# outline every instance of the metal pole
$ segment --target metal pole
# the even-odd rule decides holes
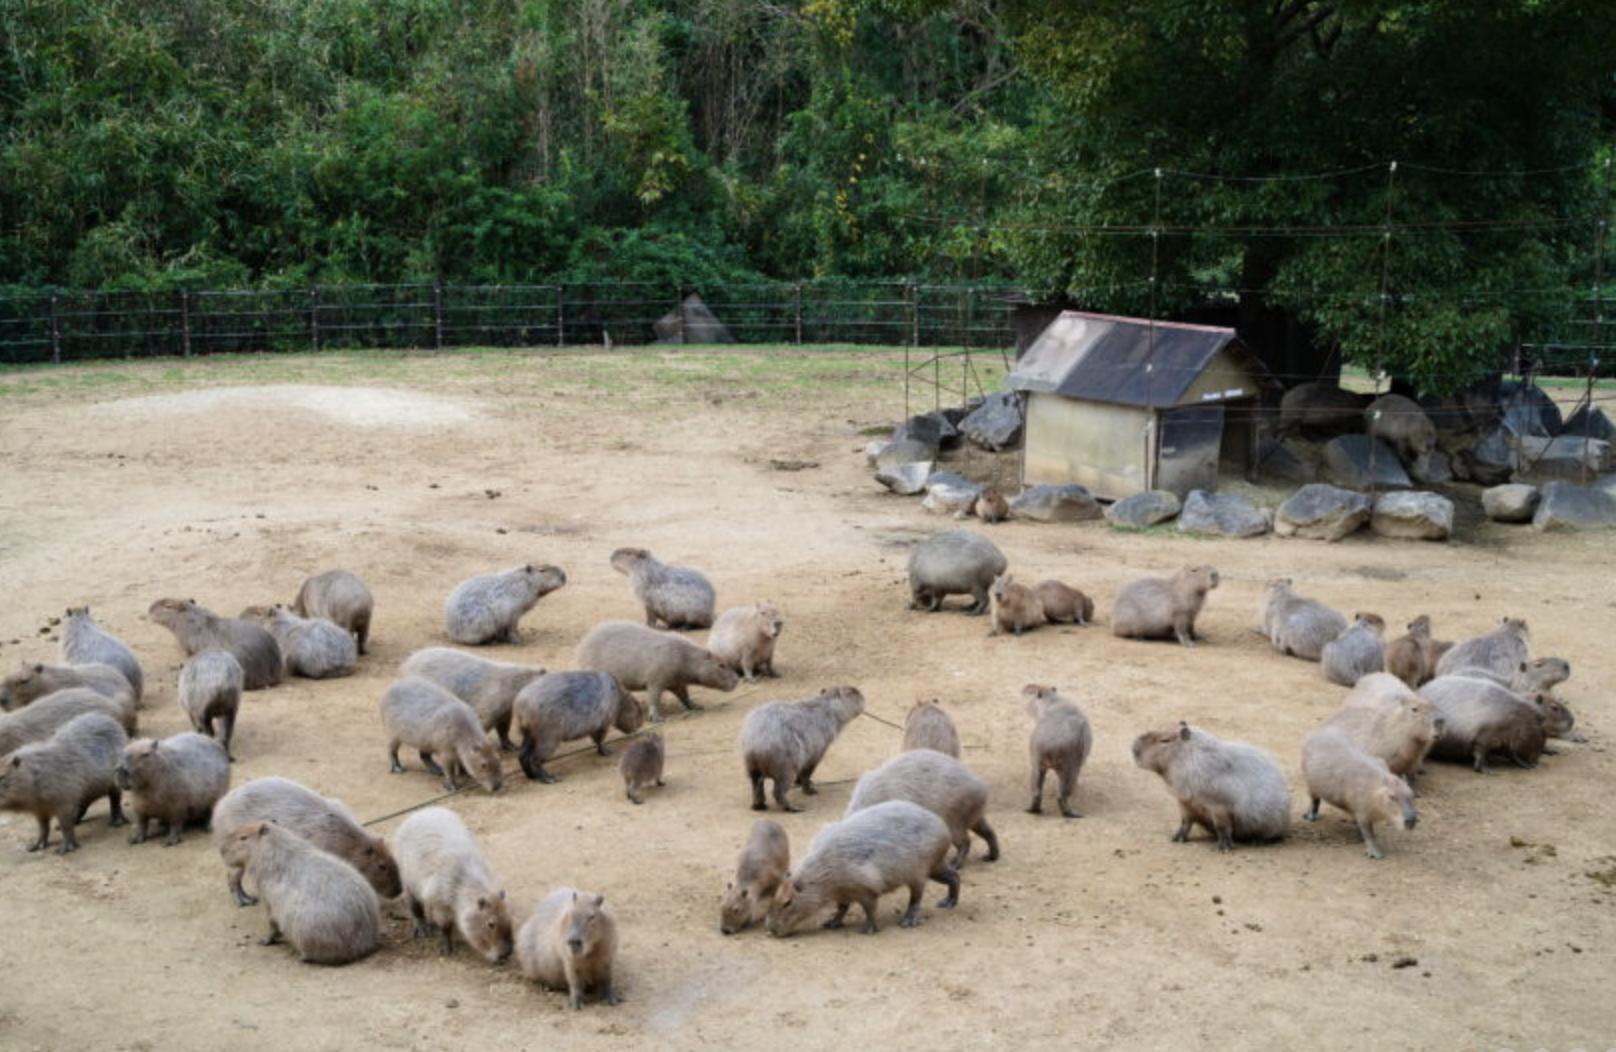
[[[677,343],[681,345],[686,344],[685,300],[682,286],[676,286],[676,309]]]
[[[188,358],[192,356],[189,295],[187,290],[179,290],[180,330],[182,356]]]
[[[564,346],[564,332],[566,320],[565,315],[565,285],[556,285],[556,344],[558,348]]]
[[[309,319],[311,350],[317,353],[320,349],[319,308],[318,286],[311,286],[308,291]]]
[[[443,284],[440,277],[434,281],[433,292],[434,335],[436,349],[441,350],[445,347],[444,330],[443,303]]]
[[[58,303],[58,296],[53,292],[49,299],[49,324],[53,363],[60,364],[61,360],[60,329]]]
[[[801,345],[803,341],[802,284],[798,281],[794,286],[794,340],[797,345]]]

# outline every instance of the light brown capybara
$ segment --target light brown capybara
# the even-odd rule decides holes
[[[117,720],[103,713],[91,712],[76,716],[57,729],[47,740],[25,745],[0,759],[0,811],[15,811],[33,814],[38,824],[39,837],[27,845],[28,852],[40,851],[49,845],[50,820],[55,819],[63,837],[57,853],[65,854],[80,849],[74,826],[95,801],[108,797],[112,827],[126,824],[115,774],[127,737]]]
[[[650,733],[632,743],[624,752],[619,762],[619,769],[625,783],[625,794],[632,803],[640,805],[643,801],[642,790],[649,786],[664,786],[665,745],[661,733]]]
[[[1033,590],[1042,606],[1045,618],[1052,623],[1071,623],[1086,627],[1093,619],[1094,607],[1092,599],[1080,590],[1055,580],[1045,580],[1034,586]]]
[[[1442,717],[1436,706],[1388,673],[1373,673],[1360,679],[1338,710],[1327,719],[1326,724],[1342,730],[1364,751],[1386,763],[1392,772],[1402,777],[1412,786],[1421,764],[1442,729]]]
[[[354,637],[348,630],[324,618],[303,618],[277,606],[258,605],[244,608],[240,619],[260,625],[274,637],[281,651],[287,674],[315,679],[334,678],[351,674],[357,661],[358,652]]]
[[[228,869],[240,869],[254,884],[269,916],[269,933],[259,944],[272,945],[285,940],[306,963],[341,965],[366,957],[379,947],[382,923],[377,895],[361,874],[342,859],[323,850],[289,830],[268,821],[239,827],[222,839],[219,852]]]
[[[1535,768],[1540,757],[1553,751],[1545,745],[1551,724],[1568,729],[1572,722],[1568,709],[1543,691],[1521,696],[1486,678],[1444,674],[1425,685],[1421,692],[1443,714],[1444,727],[1428,754],[1434,759],[1469,761],[1478,774],[1492,774],[1487,758],[1494,753],[1506,754],[1515,766],[1528,769]]]
[[[510,956],[514,948],[513,928],[505,892],[498,884],[469,830],[452,809],[432,806],[409,815],[397,830],[395,849],[406,902],[416,922],[413,937],[426,937],[435,927],[440,935],[442,955],[452,954],[455,934],[490,961],[499,964]]]
[[[191,657],[181,669],[177,693],[178,703],[187,716],[195,732],[215,737],[225,748],[228,759],[233,759],[230,750],[244,686],[244,672],[234,655],[223,649],[207,649]]]
[[[57,691],[75,688],[89,689],[120,702],[132,709],[136,703],[133,689],[123,674],[113,666],[101,663],[56,665],[26,661],[0,681],[0,710],[12,711]]]
[[[769,819],[760,819],[755,822],[738,859],[735,878],[726,887],[720,910],[720,932],[726,935],[735,934],[752,924],[763,920],[781,882],[789,871],[789,840],[785,830],[779,823]]]
[[[706,648],[676,635],[629,622],[606,622],[591,629],[579,643],[576,658],[580,669],[609,672],[626,691],[645,690],[649,717],[654,722],[661,721],[660,701],[663,692],[671,692],[687,710],[698,710],[702,707],[690,699],[689,686],[698,685],[725,692],[733,690],[739,682],[737,673]]]
[[[1092,732],[1089,722],[1074,701],[1050,685],[1030,684],[1022,688],[1023,705],[1035,722],[1029,738],[1030,772],[1030,802],[1026,810],[1033,814],[1041,814],[1043,786],[1047,773],[1053,771],[1057,778],[1056,801],[1062,815],[1068,818],[1083,817],[1070,803],[1079,776],[1092,748]]]
[[[362,580],[351,572],[338,569],[311,576],[304,581],[292,603],[292,612],[303,618],[322,618],[332,622],[352,634],[359,655],[366,653],[374,610],[374,598]]]
[[[1207,592],[1218,586],[1219,576],[1216,569],[1208,565],[1185,566],[1169,578],[1147,578],[1131,582],[1116,597],[1111,618],[1113,635],[1123,638],[1154,639],[1176,638],[1185,647],[1194,647],[1196,638],[1195,623],[1205,603]]]
[[[243,689],[250,692],[280,684],[284,676],[284,660],[278,644],[272,635],[259,625],[237,618],[222,617],[187,599],[165,598],[153,602],[148,611],[148,619],[171,630],[187,657],[209,649],[221,649],[230,652],[238,661],[243,671]]]
[[[101,627],[90,614],[90,607],[67,608],[60,636],[59,651],[62,662],[73,664],[107,664],[119,670],[131,686],[137,707],[143,696],[143,673],[140,663],[127,644]]]
[[[919,749],[931,749],[958,759],[961,755],[962,749],[961,740],[953,720],[942,707],[939,698],[917,700],[906,717],[901,749],[905,751]]]
[[[1324,646],[1336,639],[1348,627],[1346,619],[1341,613],[1316,600],[1300,596],[1295,592],[1291,578],[1281,577],[1268,582],[1259,608],[1264,634],[1275,652],[1312,661],[1320,660]]]
[[[617,922],[605,903],[604,896],[562,886],[541,900],[518,934],[516,951],[522,975],[548,989],[567,989],[569,1008],[582,1009],[585,998],[592,995],[605,1004],[616,1005],[621,999],[612,982],[618,939]]]
[[[230,761],[223,745],[209,736],[187,732],[159,740],[146,737],[129,743],[115,772],[119,787],[128,792],[134,830],[128,841],[133,845],[145,842],[151,822],[160,821],[166,825],[165,847],[181,843],[185,824],[209,822],[214,806],[229,791]]]
[[[751,709],[743,723],[738,742],[753,794],[752,810],[767,810],[763,782],[772,779],[774,800],[782,811],[799,811],[803,809],[786,798],[787,789],[795,784],[807,795],[817,794],[811,778],[829,747],[844,726],[864,711],[864,697],[856,687],[828,687],[809,699],[768,702]]]
[[[510,736],[515,698],[521,690],[547,671],[542,667],[492,661],[464,651],[446,647],[431,647],[414,652],[399,669],[400,677],[418,676],[433,681],[471,706],[477,713],[485,729],[496,733],[502,748],[513,752],[515,748]]]
[[[519,628],[520,619],[544,596],[564,586],[568,579],[560,567],[540,564],[526,564],[495,573],[476,576],[461,582],[450,592],[445,605],[446,634],[451,641],[467,645],[483,645],[497,643],[521,644],[522,640]]]
[[[585,737],[592,739],[600,756],[609,755],[604,738],[614,726],[627,735],[641,728],[645,713],[637,700],[623,689],[609,672],[554,671],[533,681],[519,693],[514,704],[514,720],[522,735],[518,759],[527,778],[553,784],[561,780],[543,767],[563,742]]]
[[[1441,654],[1435,669],[1435,676],[1444,676],[1468,668],[1481,668],[1505,677],[1512,677],[1522,663],[1529,660],[1529,630],[1525,620],[1505,617],[1493,631],[1485,635],[1459,641]]]
[[[1422,614],[1406,625],[1406,634],[1385,645],[1385,671],[1395,676],[1411,688],[1417,689],[1435,676],[1435,642],[1432,636],[1432,625],[1430,617]]]
[[[980,535],[966,530],[952,530],[936,534],[919,543],[912,552],[908,564],[910,602],[907,607],[935,613],[950,594],[970,594],[973,598],[973,604],[965,610],[968,615],[975,616],[985,613],[989,607],[989,591],[995,579],[1008,570],[1008,561],[993,543]]]
[[[110,698],[89,688],[77,687],[58,691],[43,697],[23,708],[0,716],[0,757],[27,744],[47,740],[61,727],[76,717],[89,713],[101,713],[115,719],[129,735],[135,733],[137,726],[134,701],[130,697]]]
[[[1304,742],[1302,768],[1312,803],[1303,818],[1318,821],[1321,801],[1327,802],[1351,815],[1357,825],[1369,858],[1379,860],[1385,857],[1374,834],[1377,823],[1396,823],[1406,830],[1413,830],[1418,818],[1413,791],[1404,779],[1393,773],[1382,760],[1365,752],[1342,728],[1325,725],[1312,733]]]
[[[1046,613],[1041,601],[1034,589],[1015,582],[1007,572],[995,578],[989,593],[990,597],[991,621],[990,636],[998,635],[1003,628],[1007,628],[1019,637],[1026,628],[1035,627],[1046,623]]]
[[[648,550],[637,548],[619,548],[609,557],[612,567],[629,578],[633,591],[645,609],[646,625],[652,628],[665,627],[671,630],[706,628],[714,624],[715,592],[709,579],[700,571],[692,568],[662,564]]]
[[[972,509],[977,518],[986,523],[998,523],[1004,521],[1009,515],[1009,502],[996,487],[986,486],[978,495]]]
[[[1134,741],[1132,751],[1137,767],[1158,773],[1179,804],[1181,823],[1171,840],[1185,843],[1197,823],[1216,835],[1218,852],[1228,852],[1236,841],[1265,842],[1284,838],[1290,826],[1289,790],[1279,766],[1269,755],[1246,743],[1223,741],[1207,732],[1193,729],[1181,721],[1178,726],[1143,734]]]
[[[474,709],[434,682],[420,677],[406,677],[391,684],[383,694],[380,707],[384,728],[387,734],[391,774],[405,771],[397,753],[402,745],[416,749],[425,768],[443,777],[446,790],[459,789],[458,774],[470,775],[490,793],[498,792],[504,781],[499,749],[488,738]]]
[[[960,760],[932,750],[902,751],[859,778],[844,814],[851,815],[890,800],[906,800],[926,808],[944,819],[956,850],[953,866],[962,867],[969,853],[970,834],[974,833],[986,843],[985,861],[996,861],[1000,853],[997,835],[986,819],[988,785]]]
[[[1395,450],[1403,464],[1412,464],[1436,449],[1436,429],[1422,407],[1412,399],[1398,394],[1388,393],[1377,398],[1364,409],[1364,416],[1366,433],[1385,442]]]
[[[1324,645],[1321,655],[1321,665],[1326,679],[1339,685],[1352,687],[1365,675],[1383,672],[1385,667],[1384,648],[1381,637],[1385,626],[1384,618],[1371,613],[1355,613],[1354,623],[1333,640]]]
[[[753,682],[759,674],[775,677],[779,675],[774,666],[774,652],[784,623],[778,609],[771,601],[763,600],[751,606],[730,608],[721,614],[714,623],[706,647],[722,662],[741,675],[747,682]]]

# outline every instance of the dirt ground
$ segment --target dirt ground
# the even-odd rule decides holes
[[[388,774],[376,702],[412,650],[443,643],[442,599],[464,577],[528,561],[559,563],[570,581],[525,618],[525,644],[487,648],[486,656],[563,668],[592,624],[639,614],[608,553],[629,544],[710,573],[723,607],[770,597],[785,611],[778,679],[726,695],[697,690],[706,710],[668,723],[668,787],[630,806],[612,762],[583,753],[555,763],[556,786],[513,777],[496,797],[475,790],[452,798],[524,917],[547,890],[564,883],[604,893],[620,921],[619,1006],[567,1011],[563,1000],[462,951],[445,960],[392,905],[382,952],[340,970],[300,965],[288,949],[258,947],[264,912],[232,904],[218,857],[198,830],[181,847],[131,846],[95,806],[72,856],[24,853],[31,817],[0,815],[0,1050],[43,1049],[827,1049],[1257,1048],[1604,1049],[1616,1046],[1616,802],[1611,798],[1616,535],[1539,533],[1475,521],[1450,544],[1202,540],[1088,524],[983,526],[1025,578],[1060,577],[1097,595],[1102,618],[1125,581],[1202,561],[1220,569],[1199,648],[1115,640],[1102,625],[988,639],[984,619],[906,611],[903,564],[915,539],[953,525],[876,486],[863,464],[861,430],[903,415],[901,355],[809,351],[714,354],[372,356],[135,363],[0,375],[0,665],[56,657],[54,615],[82,602],[138,652],[148,672],[143,730],[161,736],[187,729],[173,698],[181,655],[171,635],[142,616],[153,599],[181,595],[231,615],[249,603],[290,600],[303,576],[339,565],[362,575],[378,598],[373,650],[350,679],[292,682],[246,696],[233,782],[281,774],[341,799],[368,821],[439,796],[438,781],[419,769]],[[968,761],[989,783],[1004,859],[967,864],[960,907],[937,911],[934,885],[917,930],[895,926],[901,895],[883,900],[884,930],[721,936],[716,905],[754,817],[734,741],[749,706],[855,683],[875,715],[898,722],[916,696],[941,696],[961,727]],[[1302,823],[1301,741],[1343,696],[1311,664],[1275,656],[1251,629],[1263,581],[1281,572],[1340,610],[1377,610],[1395,627],[1426,612],[1446,639],[1482,633],[1504,613],[1529,619],[1535,652],[1568,657],[1575,675],[1561,690],[1588,738],[1529,770],[1480,777],[1462,766],[1432,765],[1416,831],[1386,833],[1387,860],[1369,861],[1345,815]],[[1296,826],[1286,842],[1218,855],[1205,837],[1169,844],[1177,809],[1157,778],[1132,766],[1128,745],[1140,731],[1181,720],[1270,750],[1291,780]],[[1078,789],[1081,821],[1026,815],[1026,720],[1017,693],[1027,681],[1052,682],[1079,699],[1096,729],[1096,748]],[[859,718],[831,748],[805,812],[781,816],[797,852],[844,807],[857,776],[895,752],[899,731]]]

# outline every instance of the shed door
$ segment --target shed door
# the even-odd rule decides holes
[[[1162,417],[1155,488],[1171,491],[1182,499],[1191,489],[1216,490],[1225,410],[1222,405],[1186,407],[1165,411]]]

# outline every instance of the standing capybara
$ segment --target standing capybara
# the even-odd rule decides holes
[[[687,710],[701,709],[689,696],[689,685],[698,685],[725,692],[733,690],[738,683],[737,673],[707,649],[681,637],[629,622],[614,621],[597,625],[588,632],[578,646],[576,659],[580,669],[610,672],[625,690],[645,690],[650,720],[661,721],[660,700],[664,691],[673,693]]]
[[[779,677],[774,665],[774,651],[784,622],[773,602],[765,600],[751,606],[726,609],[715,621],[707,641],[707,648],[721,661],[749,682],[754,682],[758,674]]]
[[[1034,627],[1046,623],[1046,614],[1039,596],[1033,589],[1015,582],[1010,574],[1004,573],[995,578],[990,589],[991,627],[988,634],[992,636],[1000,633],[1001,628],[1007,627],[1016,635],[1020,635],[1025,628]]]
[[[229,791],[230,761],[223,746],[210,737],[195,733],[181,733],[162,740],[144,738],[128,743],[115,772],[119,787],[130,793],[129,806],[135,828],[129,843],[138,845],[146,840],[151,821],[163,821],[167,831],[164,847],[181,843],[183,827],[188,823],[207,822],[216,804]]]
[[[1412,464],[1436,450],[1436,429],[1420,405],[1406,396],[1388,393],[1374,400],[1364,410],[1366,433],[1385,442],[1394,449],[1404,464]]]
[[[178,703],[189,719],[195,732],[215,737],[224,747],[230,759],[230,746],[239,709],[244,683],[244,671],[234,656],[228,650],[210,649],[198,653],[185,663],[180,674],[177,693]]]
[[[901,749],[905,751],[920,749],[930,749],[958,759],[961,755],[962,749],[960,737],[951,717],[941,706],[940,699],[918,699],[906,717]]]
[[[793,701],[776,701],[759,705],[748,713],[739,736],[739,746],[753,795],[752,810],[766,810],[764,779],[772,779],[774,800],[782,811],[799,811],[803,808],[787,801],[787,788],[796,784],[807,795],[817,794],[811,776],[844,725],[865,711],[862,692],[851,686],[826,688],[814,697]]]
[[[1010,509],[1008,501],[996,487],[985,486],[971,507],[977,518],[986,523],[1000,523],[1008,517]]]
[[[789,840],[783,827],[773,820],[761,819],[754,823],[746,844],[739,856],[734,880],[727,885],[720,909],[720,932],[726,935],[735,934],[752,924],[763,920],[781,882],[789,871]]]
[[[561,886],[541,900],[518,934],[516,951],[522,975],[548,989],[567,989],[569,1008],[582,1009],[585,996],[596,995],[600,1001],[613,1006],[621,1001],[613,986],[612,976],[618,939],[615,917],[605,906],[604,896]]]
[[[1347,629],[1347,620],[1339,612],[1318,601],[1300,596],[1294,592],[1291,578],[1277,578],[1267,583],[1260,609],[1263,634],[1269,638],[1271,647],[1275,652],[1312,661],[1320,660],[1323,648]]]
[[[446,633],[451,641],[467,645],[481,645],[495,643],[521,644],[519,621],[542,597],[564,586],[568,582],[565,574],[558,566],[527,564],[497,573],[473,577],[458,584],[448,596],[445,607]]]
[[[1195,622],[1205,604],[1207,592],[1219,585],[1219,576],[1216,569],[1208,565],[1185,566],[1170,578],[1147,578],[1135,581],[1124,587],[1115,600],[1112,616],[1113,635],[1124,638],[1157,639],[1175,638],[1185,647],[1194,647]]]
[[[286,829],[268,821],[237,827],[220,841],[220,854],[228,869],[242,871],[253,882],[266,908],[270,930],[260,945],[273,945],[285,939],[306,963],[341,965],[366,957],[379,947],[382,925],[377,895],[361,874],[345,861]]]
[[[89,688],[77,687],[54,692],[17,711],[0,716],[0,757],[24,745],[48,739],[61,727],[76,717],[90,713],[100,713],[118,721],[128,735],[135,733],[137,725],[133,700],[126,696],[116,699],[107,697]]]
[[[1375,824],[1383,822],[1399,823],[1406,830],[1413,830],[1418,818],[1412,789],[1380,759],[1367,753],[1342,729],[1326,725],[1312,733],[1304,742],[1302,768],[1312,802],[1303,817],[1310,821],[1318,820],[1321,801],[1327,802],[1351,815],[1358,827],[1370,859],[1383,859],[1384,855],[1375,838]]]
[[[1054,771],[1057,778],[1057,804],[1063,816],[1069,818],[1083,817],[1070,803],[1079,776],[1092,748],[1092,732],[1089,722],[1075,703],[1052,686],[1029,684],[1022,689],[1024,707],[1035,722],[1029,740],[1030,768],[1030,802],[1026,810],[1033,814],[1042,814],[1042,793],[1046,773]]]
[[[113,666],[99,663],[85,664],[52,665],[36,662],[22,662],[17,669],[0,681],[0,710],[11,711],[24,706],[41,697],[63,690],[80,688],[92,690],[131,709],[137,704],[133,689],[123,674]]]
[[[523,737],[518,752],[522,768],[528,778],[552,784],[561,779],[545,770],[544,764],[564,741],[587,737],[592,739],[600,756],[610,754],[603,741],[613,725],[627,735],[642,726],[645,714],[638,701],[624,690],[609,672],[562,671],[545,674],[521,690],[514,703],[514,720]]]
[[[541,667],[499,662],[448,647],[431,647],[414,652],[399,669],[400,677],[418,676],[434,682],[467,703],[476,711],[484,728],[496,733],[502,749],[515,750],[510,737],[514,701],[519,691],[547,672]]]
[[[701,572],[692,568],[664,565],[647,550],[638,548],[619,548],[609,557],[612,567],[629,578],[634,593],[644,607],[648,628],[666,627],[671,630],[706,628],[714,624],[715,592],[710,580]]]
[[[1009,562],[994,544],[978,534],[963,530],[953,530],[936,534],[919,543],[912,552],[908,564],[910,600],[908,608],[936,612],[946,597],[953,594],[970,594],[974,601],[965,613],[974,616],[987,612],[989,605],[989,591],[995,579],[1006,572]]]
[[[1440,656],[1435,668],[1435,676],[1444,676],[1469,668],[1485,669],[1507,678],[1513,677],[1523,662],[1529,661],[1529,633],[1526,620],[1506,617],[1502,619],[1498,627],[1490,633],[1457,642]]]
[[[1570,677],[1570,665],[1566,660],[1558,657],[1542,657],[1523,662],[1512,674],[1505,675],[1488,668],[1469,667],[1452,669],[1447,675],[1463,676],[1488,679],[1507,687],[1516,694],[1526,694],[1535,691],[1548,691]]]
[[[1045,580],[1034,586],[1033,590],[1042,606],[1045,618],[1052,623],[1072,623],[1082,626],[1088,625],[1093,620],[1094,606],[1092,599],[1083,592],[1056,580]]]
[[[374,607],[373,596],[360,578],[346,570],[332,570],[310,577],[304,581],[291,605],[292,612],[300,617],[326,619],[352,634],[359,655],[366,653]]]
[[[73,718],[55,731],[48,740],[27,744],[0,760],[0,810],[32,813],[38,824],[39,838],[26,846],[31,853],[48,847],[51,818],[55,819],[63,836],[57,853],[65,854],[79,849],[74,826],[93,803],[105,796],[109,801],[112,827],[127,824],[121,806],[121,792],[114,775],[128,737],[115,719],[102,713],[90,712]]]
[[[222,849],[225,838],[235,830],[256,822],[273,822],[346,861],[364,877],[382,898],[392,898],[402,891],[397,864],[382,838],[367,833],[346,807],[337,800],[326,798],[295,782],[281,777],[266,777],[251,781],[227,793],[214,808],[210,829],[216,845]],[[227,874],[230,892],[240,906],[252,906],[258,900],[246,894],[242,885],[243,869],[232,865]]]
[[[945,820],[956,849],[953,865],[957,868],[963,865],[968,855],[971,833],[975,833],[987,846],[985,861],[996,861],[999,856],[998,837],[985,818],[988,796],[987,784],[960,760],[931,750],[904,751],[859,778],[845,813],[850,815],[890,800],[907,800],[926,808]]]
[[[1336,727],[1351,737],[1360,749],[1386,763],[1393,773],[1403,777],[1412,786],[1421,764],[1442,729],[1442,716],[1433,704],[1388,673],[1372,673],[1360,679],[1338,710],[1328,718],[1325,725]]]
[[[509,957],[513,949],[513,929],[505,891],[500,888],[469,830],[454,811],[441,807],[430,807],[410,815],[399,827],[394,845],[406,902],[416,922],[413,937],[425,937],[436,927],[441,938],[441,953],[447,956],[453,952],[455,934],[490,961],[498,964]]]
[[[1445,723],[1429,754],[1434,759],[1469,761],[1479,774],[1493,773],[1486,760],[1494,752],[1506,754],[1516,766],[1531,769],[1546,751],[1547,723],[1569,725],[1572,719],[1563,705],[1541,692],[1520,696],[1491,680],[1478,677],[1447,675],[1432,680],[1420,692],[1440,711]]]
[[[276,606],[249,606],[241,612],[241,619],[257,624],[273,635],[282,653],[286,674],[315,679],[334,678],[351,674],[357,661],[358,653],[354,637],[349,631],[324,618],[303,618]]]
[[[100,627],[90,614],[88,606],[66,609],[66,621],[60,633],[59,651],[62,661],[72,664],[103,664],[112,666],[121,672],[132,688],[137,706],[143,697],[143,672],[140,664],[133,652],[125,643]]]
[[[911,896],[899,926],[915,927],[925,884],[929,879],[945,885],[949,894],[936,905],[948,909],[957,905],[961,879],[948,858],[952,842],[947,824],[932,811],[906,800],[888,800],[825,826],[815,837],[804,860],[780,884],[765,920],[770,935],[787,937],[827,907],[835,906],[835,913],[824,927],[839,928],[851,904],[860,905],[865,917],[862,933],[877,932],[876,907],[881,894],[907,886]]]
[[[249,691],[275,686],[281,682],[284,674],[284,661],[278,644],[272,635],[256,624],[236,618],[221,617],[186,599],[166,598],[153,602],[147,614],[151,620],[168,628],[174,635],[186,654],[190,657],[210,648],[229,651],[238,661],[244,674],[243,689]]]
[[[1235,841],[1269,842],[1286,836],[1290,822],[1289,788],[1277,763],[1267,754],[1247,743],[1225,742],[1206,732],[1193,729],[1181,721],[1177,727],[1146,733],[1135,739],[1132,750],[1136,766],[1159,774],[1179,804],[1181,823],[1171,840],[1185,843],[1196,823],[1216,835],[1218,852],[1230,851]]]
[[[1352,687],[1365,675],[1385,671],[1384,648],[1381,637],[1385,626],[1384,619],[1374,613],[1355,613],[1355,621],[1332,641],[1324,645],[1321,655],[1321,663],[1326,680],[1340,685]]]
[[[641,790],[652,785],[660,787],[664,785],[663,776],[665,757],[665,745],[661,734],[652,733],[632,743],[624,752],[619,762],[619,769],[624,781],[626,795],[633,804],[643,803]]]
[[[1420,615],[1406,625],[1406,634],[1387,644],[1385,648],[1385,671],[1395,676],[1411,688],[1416,689],[1435,676],[1436,648],[1432,633],[1432,624],[1428,615]]]
[[[499,791],[504,780],[499,750],[488,738],[473,708],[430,680],[419,677],[408,677],[395,681],[384,693],[380,707],[383,724],[387,734],[391,774],[405,771],[398,757],[399,747],[406,746],[416,749],[425,768],[443,777],[446,790],[459,789],[457,774],[470,775],[490,793]]]

